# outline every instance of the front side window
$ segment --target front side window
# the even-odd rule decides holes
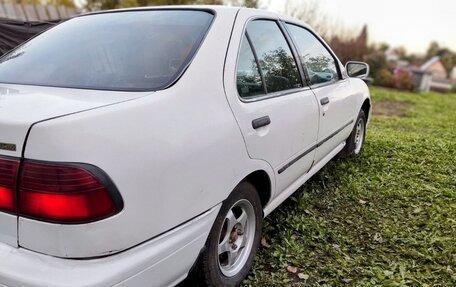
[[[0,59],[0,83],[6,83],[107,90],[150,91],[162,89],[173,83],[193,57],[212,21],[214,15],[203,11],[162,10],[107,13],[77,17],[60,24],[23,45]]]
[[[254,20],[247,27],[247,33],[251,40],[252,46],[256,53],[261,72],[264,78],[267,93],[272,93],[302,87],[302,83],[295,59],[287,42],[277,23],[273,21],[263,20]]]
[[[333,56],[330,53],[323,45],[312,33],[305,29],[291,24],[286,25],[298,48],[302,62],[307,70],[310,80],[313,85],[337,81],[339,78],[335,60]]]

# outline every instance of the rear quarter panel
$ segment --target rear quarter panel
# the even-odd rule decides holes
[[[19,217],[19,245],[32,250],[60,257],[82,258],[106,255],[129,248],[169,230],[204,212],[224,200],[232,190],[246,175],[255,170],[262,169],[273,175],[266,162],[249,160],[242,137],[225,97],[223,87],[223,69],[226,51],[236,10],[228,10],[219,14],[193,62],[183,76],[173,87],[133,101],[68,116],[41,123],[32,128],[25,150],[25,157],[31,159],[64,162],[82,162],[92,164],[102,169],[110,176],[122,195],[125,205],[122,212],[111,218],[94,223],[79,225],[63,225],[44,223]]]

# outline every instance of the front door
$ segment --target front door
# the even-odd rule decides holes
[[[352,89],[350,83],[350,79],[343,79],[339,67],[338,61],[320,39],[307,29],[293,24],[286,24],[287,29],[296,44],[301,57],[301,61],[308,76],[312,89],[315,94],[320,110],[320,121],[317,148],[315,159],[315,163],[317,163],[347,139],[354,124],[354,119],[356,103],[356,96],[352,94]]]

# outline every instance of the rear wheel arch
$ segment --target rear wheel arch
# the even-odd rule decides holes
[[[272,185],[271,187],[272,182],[269,176],[266,171],[262,170],[258,170],[251,173],[244,178],[241,182],[245,181],[251,183],[256,189],[261,200],[262,205],[263,209],[264,209],[268,202],[270,201],[271,197],[272,189]]]

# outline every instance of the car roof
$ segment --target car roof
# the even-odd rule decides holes
[[[228,11],[237,11],[243,7],[228,6],[218,5],[163,5],[161,6],[152,6],[140,7],[128,8],[114,9],[108,10],[96,11],[80,14],[81,16],[88,15],[99,14],[116,13],[120,12],[139,11],[163,10],[211,10],[217,13],[224,13]]]
[[[75,17],[90,15],[125,12],[134,11],[142,11],[165,10],[203,10],[214,11],[216,14],[221,15],[226,14],[230,12],[242,10],[248,10],[260,16],[263,14],[266,15],[271,16],[273,15],[282,20],[291,23],[297,24],[312,30],[310,26],[304,22],[289,16],[284,15],[271,11],[262,9],[241,7],[236,6],[216,5],[164,5],[162,6],[151,6],[141,7],[127,8],[107,10],[90,12],[81,14]]]

